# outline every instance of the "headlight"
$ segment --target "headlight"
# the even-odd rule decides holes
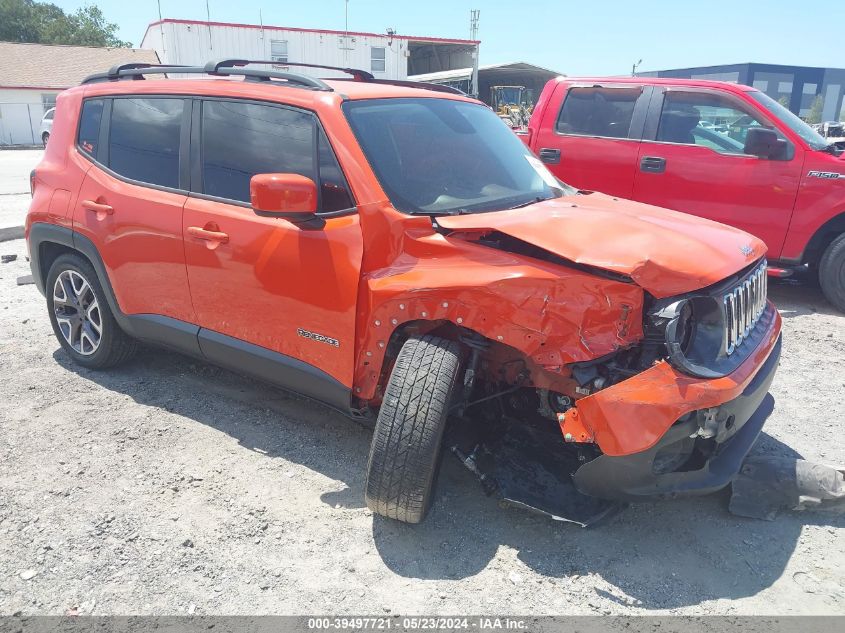
[[[719,354],[723,347],[723,314],[720,303],[715,297],[705,296],[694,296],[675,300],[656,307],[650,316],[650,327],[653,333],[662,329],[668,359],[674,366],[691,375],[710,378],[726,375],[717,368]]]
[[[686,355],[690,348],[695,332],[695,326],[693,305],[691,300],[686,300],[679,302],[680,306],[675,315],[670,321],[667,328],[667,344],[670,340],[676,344],[681,352]]]
[[[773,317],[773,311],[767,309],[765,294],[765,262],[741,278],[735,278],[705,290],[701,294],[655,301],[646,316],[644,327],[647,340],[653,344],[664,343],[667,359],[671,364],[685,373],[702,378],[716,378],[730,374],[741,364],[756,345]],[[744,328],[739,337],[740,325]]]

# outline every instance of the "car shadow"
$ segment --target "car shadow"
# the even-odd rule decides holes
[[[510,548],[525,565],[547,579],[575,579],[580,576],[596,576],[619,589],[605,596],[624,604],[649,609],[666,609],[699,604],[704,601],[753,595],[772,585],[781,575],[799,540],[804,524],[845,527],[845,517],[785,514],[773,522],[740,519],[727,513],[727,493],[701,498],[635,505],[589,530],[519,510],[499,508],[495,500],[484,496],[474,476],[455,460],[444,459],[436,500],[426,521],[415,527],[373,516],[372,537],[381,560],[393,573],[413,579],[459,579],[476,575],[490,565],[501,547]],[[53,356],[61,366],[109,390],[123,394],[144,405],[158,407],[226,433],[247,450],[258,452],[268,459],[283,458],[346,484],[343,490],[323,493],[322,502],[349,508],[363,508],[364,481],[371,431],[334,411],[216,367],[170,352],[144,348],[133,362],[108,372],[94,372],[73,364],[60,348]],[[790,448],[764,433],[754,452],[795,455]]]
[[[845,316],[828,302],[824,296],[817,282],[813,280],[807,272],[799,271],[794,277],[783,279],[769,279],[768,296],[774,302],[783,318],[790,318],[815,314],[821,314],[833,316]]]

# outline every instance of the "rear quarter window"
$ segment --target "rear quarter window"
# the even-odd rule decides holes
[[[80,118],[77,140],[78,147],[86,154],[92,157],[96,156],[97,149],[104,102],[100,99],[94,100],[87,100],[83,102]]]

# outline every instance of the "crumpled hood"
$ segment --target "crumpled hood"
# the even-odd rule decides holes
[[[548,200],[519,209],[436,218],[440,226],[452,231],[497,231],[536,246],[573,262],[630,276],[637,284],[657,298],[685,293],[711,285],[742,269],[765,254],[766,246],[762,241],[738,229],[694,216],[596,193]]]

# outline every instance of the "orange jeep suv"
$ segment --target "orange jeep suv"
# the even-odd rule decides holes
[[[765,246],[745,232],[692,216],[572,188],[557,180],[489,108],[446,87],[375,79],[364,71],[343,68],[350,78],[327,80],[269,69],[269,61],[223,60],[200,67],[119,66],[59,95],[51,140],[31,179],[33,198],[25,226],[32,269],[59,344],[79,365],[101,370],[130,359],[139,341],[167,347],[273,383],[375,426],[364,493],[371,510],[403,522],[420,522],[430,505],[442,453],[452,453],[479,478],[485,491],[511,503],[585,525],[630,500],[712,492],[730,483],[773,408],[770,387],[780,354],[780,316],[766,297]]]

